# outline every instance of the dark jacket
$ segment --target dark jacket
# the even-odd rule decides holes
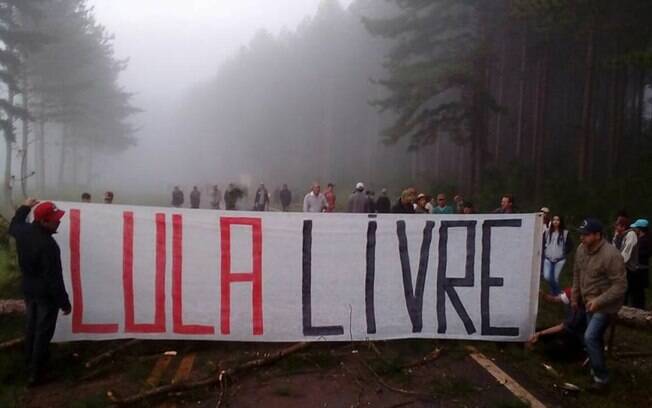
[[[172,205],[178,207],[180,207],[184,202],[184,195],[182,191],[180,190],[174,190],[172,194]]]
[[[391,203],[388,197],[386,196],[381,196],[377,199],[376,204],[376,211],[379,213],[390,213],[391,211]]]
[[[31,210],[28,206],[20,206],[11,222],[9,232],[16,240],[19,264],[22,274],[22,286],[24,294],[26,300],[43,300],[51,302],[61,309],[70,308],[70,304],[63,280],[59,246],[50,233],[44,230],[40,225],[29,223],[26,220]]]
[[[400,199],[399,199],[396,204],[392,207],[392,213],[411,214],[415,214],[414,207],[412,204],[403,205],[403,204]]]
[[[200,207],[201,195],[200,191],[196,190],[193,190],[190,194],[190,198],[191,206],[193,209],[197,209]]]
[[[290,190],[288,189],[282,189],[279,195],[282,206],[287,207],[290,205],[292,199],[292,195]]]

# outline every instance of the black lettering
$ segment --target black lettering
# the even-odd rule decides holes
[[[405,299],[407,308],[413,327],[413,332],[417,333],[421,332],[423,327],[422,320],[423,296],[428,264],[430,246],[432,238],[432,231],[435,225],[434,221],[427,221],[423,233],[419,264],[415,289],[413,289],[411,268],[408,250],[408,246],[405,221],[397,221],[397,234],[399,242],[399,252],[403,278]]]
[[[302,300],[303,322],[303,332],[304,336],[328,336],[343,335],[344,331],[343,326],[312,326],[311,295],[311,259],[312,237],[312,220],[304,220],[303,227],[303,251],[302,274]]]
[[[375,313],[374,292],[375,268],[376,231],[377,229],[377,221],[370,221],[368,224],[366,254],[366,267],[365,290],[365,303],[366,309],[367,331],[368,334],[376,334],[376,329]]]
[[[437,302],[438,334],[446,333],[447,326],[445,302],[447,294],[455,310],[461,319],[468,334],[472,334],[476,332],[475,326],[472,321],[462,303],[454,287],[473,287],[475,279],[474,273],[476,221],[443,221],[440,228],[439,239],[438,274],[437,285]],[[447,254],[448,232],[449,228],[467,228],[466,249],[466,259],[465,274],[464,278],[447,278]]]
[[[506,219],[504,220],[488,220],[483,223],[482,248],[481,277],[481,334],[488,336],[502,336],[515,337],[519,335],[519,328],[515,327],[492,327],[490,323],[490,287],[500,287],[504,286],[504,282],[503,278],[491,277],[490,272],[491,248],[491,228],[501,228],[506,227],[517,228],[521,227],[522,221],[518,219]]]

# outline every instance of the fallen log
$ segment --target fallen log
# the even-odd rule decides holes
[[[22,338],[18,338],[0,343],[0,351],[1,351],[13,348],[23,344],[24,340],[23,336]]]
[[[6,315],[17,314],[25,314],[25,304],[24,300],[0,300],[0,316]]]
[[[640,309],[624,306],[619,310],[617,317],[617,323],[630,327],[639,329],[652,330],[652,312]]]
[[[141,342],[142,340],[134,339],[121,344],[118,346],[91,359],[85,363],[85,368],[89,369],[99,364],[100,363],[105,361],[113,356],[117,353],[125,349]]]
[[[280,360],[289,355],[305,349],[309,347],[311,343],[303,342],[298,343],[274,353],[269,354],[265,354],[260,358],[248,361],[240,365],[220,371],[217,375],[213,375],[193,382],[187,382],[187,381],[165,385],[124,398],[120,397],[117,392],[110,390],[107,393],[108,398],[115,404],[123,406],[135,404],[164,394],[183,391],[188,391],[221,383],[228,378],[246,370],[268,366]]]

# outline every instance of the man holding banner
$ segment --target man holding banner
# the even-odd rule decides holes
[[[48,357],[48,348],[55,330],[59,309],[67,316],[72,310],[63,280],[59,246],[52,236],[57,230],[65,212],[59,209],[51,202],[44,202],[38,205],[37,199],[29,198],[17,211],[11,222],[9,232],[16,240],[19,262],[22,274],[22,283],[26,306],[26,321],[25,348],[27,364],[29,372],[28,385],[34,385],[38,383]],[[28,223],[26,219],[34,206],[34,223]]]
[[[588,324],[584,337],[585,346],[590,361],[593,380],[593,389],[599,391],[605,388],[609,379],[604,357],[604,334],[613,316],[622,306],[627,285],[624,261],[619,252],[614,246],[608,244],[603,237],[603,226],[597,219],[586,219],[579,228],[582,243],[578,248],[575,260],[572,295],[572,306],[575,311],[583,303],[587,313]]]

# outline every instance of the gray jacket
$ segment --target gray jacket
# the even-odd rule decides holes
[[[348,204],[348,213],[369,213],[369,200],[366,194],[362,191],[357,190],[349,197]]]

